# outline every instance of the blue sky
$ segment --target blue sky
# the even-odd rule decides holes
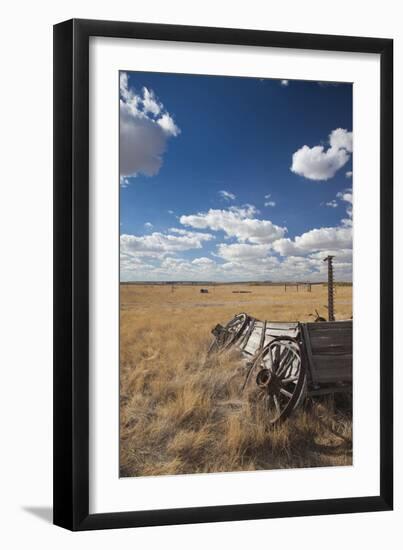
[[[329,253],[335,254],[336,278],[351,281],[352,216],[352,85],[270,79],[120,72],[120,198],[121,280],[324,280],[323,257]]]

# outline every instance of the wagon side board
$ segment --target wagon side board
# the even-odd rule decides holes
[[[334,321],[336,322],[316,323],[302,323],[302,328],[311,381],[315,385],[335,383],[352,383],[352,321]]]
[[[299,330],[298,323],[292,322],[294,323],[262,321],[253,319],[253,325],[251,321],[245,334],[245,338],[242,338],[240,342],[240,349],[248,355],[255,356],[256,353],[265,346],[269,344],[275,337],[284,336],[295,338],[298,336]]]

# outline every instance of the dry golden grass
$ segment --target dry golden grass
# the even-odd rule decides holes
[[[218,323],[224,324],[237,313],[244,311],[258,318],[275,321],[312,320],[309,315],[316,309],[326,318],[327,288],[314,285],[311,293],[278,287],[245,285],[227,285],[209,286],[209,294],[199,294],[200,286],[180,285],[172,292],[170,286],[123,285],[121,286],[120,379],[120,476],[136,476],[343,465],[352,464],[352,428],[350,399],[345,396],[306,400],[305,406],[280,425],[271,427],[267,424],[262,406],[253,394],[242,398],[239,391],[244,375],[237,353],[231,352],[206,361],[206,354],[211,338],[211,329]],[[346,286],[336,288],[336,319],[351,318],[352,288]],[[246,294],[233,294],[238,289],[253,291]]]

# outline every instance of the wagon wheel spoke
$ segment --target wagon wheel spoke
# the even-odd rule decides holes
[[[295,384],[298,380],[298,376],[292,376],[288,378],[283,378],[282,381],[283,384],[293,383]]]
[[[281,389],[280,387],[280,393],[285,396],[289,398],[290,400],[292,397],[292,393],[290,393],[290,392],[286,390],[282,387]]]
[[[274,394],[273,393],[273,398],[277,412],[280,417],[281,414],[281,410],[277,396]]]
[[[266,406],[268,410],[270,406],[271,395],[269,394],[267,394],[266,401]]]
[[[282,345],[283,349],[280,354],[279,361],[279,367],[280,369],[286,360],[290,352],[290,350],[288,346],[283,346]]]
[[[285,354],[283,363],[278,370],[277,374],[280,376],[284,375],[288,372],[287,371],[296,357],[295,352],[291,347],[287,347],[287,353]]]
[[[273,369],[276,373],[278,371],[281,365],[281,360],[283,351],[281,348],[283,347],[280,345],[278,345],[274,347],[274,354]]]
[[[248,383],[252,373],[255,367],[255,365],[253,362],[249,367],[246,375],[245,380],[240,391],[243,392]]]
[[[293,338],[284,336],[275,338],[260,351],[248,371],[245,384],[253,379],[266,396],[265,401],[269,423],[275,423],[288,417],[300,403],[304,395],[306,383],[305,366],[302,360],[301,350],[298,341]]]
[[[274,353],[274,349],[275,348],[271,347],[269,349],[269,354],[268,354],[271,367],[268,368],[271,368],[273,370],[274,370],[275,362]]]

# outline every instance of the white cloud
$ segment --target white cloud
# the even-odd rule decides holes
[[[283,79],[284,80],[281,80],[280,84],[282,85],[280,86],[285,86],[285,87],[289,85],[289,80]]]
[[[270,245],[256,244],[249,244],[236,243],[232,244],[219,244],[217,248],[217,255],[227,261],[234,262],[232,261],[241,262],[260,259],[268,256],[270,249]]]
[[[170,256],[171,257],[166,257],[162,260],[160,265],[159,268],[163,270],[179,270],[183,269],[183,265],[187,263],[183,258],[172,257]],[[158,266],[155,266],[153,270],[158,269]]]
[[[272,246],[274,250],[283,256],[287,256],[294,255],[294,256],[303,255],[317,251],[331,249],[350,249],[352,246],[352,229],[348,227],[323,227],[325,228],[314,229],[295,237],[295,239],[284,238],[274,242]]]
[[[305,145],[299,149],[293,154],[292,159],[291,171],[306,178],[319,181],[327,180],[333,177],[339,169],[347,163],[350,158],[352,150],[352,132],[339,128],[332,131],[329,137],[329,146],[326,150],[322,145],[318,145],[311,148]]]
[[[161,167],[168,139],[178,135],[180,131],[171,116],[157,99],[153,91],[143,87],[140,95],[136,94],[133,89],[129,87],[127,73],[121,72],[120,76],[120,177],[133,176],[140,173],[150,176],[157,174]]]
[[[227,201],[235,200],[236,199],[236,195],[232,193],[225,190],[220,190],[218,193],[221,197],[222,198]]]
[[[333,199],[333,200],[326,202],[325,205],[329,207],[336,208],[338,207],[338,205],[337,201]]]
[[[326,281],[326,266],[322,259],[327,255],[331,254],[336,256],[334,263],[336,280],[351,280],[352,265],[351,260],[351,250],[347,249],[325,250],[313,253],[308,256],[291,255],[282,259],[270,254],[270,246],[242,244],[238,243],[233,245],[221,244],[218,248],[221,255],[216,254],[217,262],[204,256],[196,258],[191,261],[181,257],[171,256],[164,256],[159,258],[130,256],[122,254],[121,258],[121,280],[178,280],[245,281],[260,280],[283,281]],[[225,263],[218,263],[223,259]]]
[[[348,178],[352,178],[353,172],[351,171],[347,171],[345,175],[347,179]]]
[[[337,193],[337,198],[338,198],[352,205],[352,199],[353,201],[352,193],[352,189],[348,189],[344,191]]]
[[[270,199],[271,198],[271,194],[268,194],[263,197],[267,200],[266,201],[265,203],[264,201],[264,206],[267,207],[272,207],[276,206],[276,202],[272,200],[268,200],[266,199]]]
[[[147,222],[144,224],[145,228],[150,229],[152,229],[154,227],[152,223],[151,222]]]
[[[231,207],[227,210],[215,209],[210,209],[208,212],[185,216],[180,216],[180,224],[198,229],[209,229],[215,231],[224,231],[227,237],[234,237],[240,242],[246,242],[258,244],[266,244],[285,236],[286,228],[275,225],[270,220],[261,220],[254,217],[258,212],[254,206],[250,205],[246,205],[242,207]]]
[[[348,262],[352,262],[353,253],[353,249],[346,249],[328,250],[328,249],[309,254],[309,258],[321,260],[323,261],[326,257],[330,255],[335,257],[334,262],[335,264]]]
[[[174,211],[172,210],[168,210],[167,212],[172,215],[174,214]]]
[[[172,229],[168,233],[154,232],[152,234],[139,236],[123,234],[120,238],[120,251],[123,256],[140,257],[161,258],[167,255],[194,249],[201,249],[204,243],[215,238],[211,234]]]
[[[351,189],[346,189],[345,191],[337,193],[337,198],[347,203],[346,213],[348,217],[341,220],[341,224],[343,227],[347,227],[351,228],[352,226],[352,222],[353,210],[352,206],[353,200],[352,189],[350,188]]]
[[[351,154],[353,150],[353,137],[352,132],[348,132],[348,131],[344,129],[339,128],[332,131],[329,138],[330,147],[334,149],[344,149]]]
[[[215,265],[214,259],[213,261],[212,259],[205,257],[201,257],[195,259],[191,262],[193,265],[205,267],[211,267],[211,266]]]
[[[127,177],[121,176],[120,179],[120,185],[123,189],[124,188],[128,187],[130,183],[128,178]]]
[[[147,89],[145,86],[143,89],[143,99],[144,113],[150,113],[156,116],[161,112],[163,105],[158,102],[153,91]]]
[[[346,212],[348,216],[348,218],[343,218],[341,221],[341,225],[344,227],[349,227],[351,228],[353,224],[352,219],[352,208],[347,208],[347,210]]]
[[[168,113],[164,113],[157,121],[157,123],[163,130],[166,135],[175,137],[180,134],[180,129],[176,126],[174,121],[172,117]]]

